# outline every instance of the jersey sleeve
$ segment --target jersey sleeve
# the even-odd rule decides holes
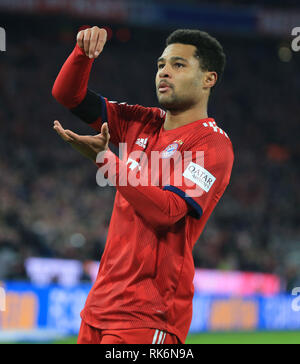
[[[94,60],[87,57],[82,49],[76,44],[74,49],[63,65],[56,79],[52,89],[52,95],[58,102],[70,110],[76,116],[86,123],[99,133],[103,122],[108,122],[111,136],[111,142],[118,146],[119,143],[126,141],[126,137],[129,127],[143,125],[151,123],[161,122],[165,115],[164,111],[158,108],[148,107],[144,107],[140,105],[129,105],[126,103],[119,103],[114,101],[110,101],[106,98],[88,88],[88,83],[92,67]]]
[[[230,141],[226,136],[219,133],[214,133],[206,137],[204,142],[200,143],[184,153],[181,161],[175,163],[174,169],[174,173],[171,177],[170,184],[164,186],[163,189],[171,191],[184,199],[193,210],[189,214],[198,219],[208,210],[218,202],[229,183],[234,159],[234,155],[232,145]]]
[[[104,180],[100,177],[99,181],[103,181],[105,186],[107,180],[116,187],[119,192],[131,205],[138,214],[144,219],[155,229],[164,229],[173,225],[186,216],[189,210],[189,205],[177,195],[169,191],[163,191],[159,186],[152,186],[148,184],[149,180],[147,175],[145,176],[139,169],[137,172],[140,184],[137,185],[130,183],[130,174],[135,172],[131,170],[128,164],[121,160],[113,153],[109,150],[98,155],[96,164],[99,168],[98,172],[106,179]]]
[[[100,133],[102,124],[102,123],[107,122],[110,130],[110,140],[114,145],[118,146],[118,144],[126,141],[126,135],[130,127],[134,123],[138,123],[142,126],[148,123],[161,123],[166,113],[162,109],[153,107],[146,107],[139,105],[130,105],[125,102],[120,103],[116,101],[110,101],[106,98],[98,94],[101,104],[98,109],[98,117],[90,126]]]

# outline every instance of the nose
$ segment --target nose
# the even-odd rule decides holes
[[[159,74],[159,78],[170,78],[172,77],[169,66],[166,64],[165,66],[160,69],[159,68],[158,76]]]

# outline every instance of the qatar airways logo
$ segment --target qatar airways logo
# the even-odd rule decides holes
[[[198,151],[194,152],[190,151],[181,152],[173,150],[168,159],[163,152],[155,151],[151,151],[150,157],[143,151],[134,151],[128,154],[126,142],[119,144],[119,158],[124,163],[117,164],[117,156],[113,155],[116,160],[106,163],[105,157],[105,151],[98,154],[96,162],[101,165],[98,170],[96,179],[97,183],[100,187],[109,186],[131,186],[135,187],[140,186],[170,186],[183,187],[182,191],[189,197],[199,197],[210,190],[216,179],[211,173],[204,168],[204,151]]]
[[[201,166],[196,164],[197,163],[190,162],[188,168],[184,171],[183,176],[192,181],[200,187],[206,192],[208,192],[214,183],[216,179],[213,175],[209,173],[206,169]]]
[[[4,28],[0,27],[0,51],[6,51],[6,33]]]

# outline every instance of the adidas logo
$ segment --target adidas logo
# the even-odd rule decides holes
[[[143,148],[144,150],[146,147],[148,142],[148,138],[138,138],[135,144],[136,144]]]

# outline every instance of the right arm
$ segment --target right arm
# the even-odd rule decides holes
[[[102,51],[107,39],[107,33],[105,29],[101,29],[96,27],[81,30],[77,35],[77,43],[73,51],[64,64],[55,81],[52,91],[52,95],[57,101],[83,120],[88,123],[93,123],[99,116],[99,110],[102,111],[102,99],[92,91],[88,90],[88,83],[94,59],[98,57]]]
[[[80,31],[77,36],[77,43],[75,48],[64,64],[57,77],[52,90],[53,97],[61,104],[67,108],[75,115],[85,122],[95,130],[100,133],[103,122],[108,122],[111,132],[111,142],[116,146],[125,141],[128,128],[129,120],[132,124],[136,122],[143,125],[149,122],[157,122],[160,126],[165,115],[163,110],[156,108],[145,107],[138,105],[131,105],[110,101],[98,94],[88,89],[88,83],[94,59],[100,55],[107,40],[107,33],[105,29],[101,29],[97,27],[93,27]]]

